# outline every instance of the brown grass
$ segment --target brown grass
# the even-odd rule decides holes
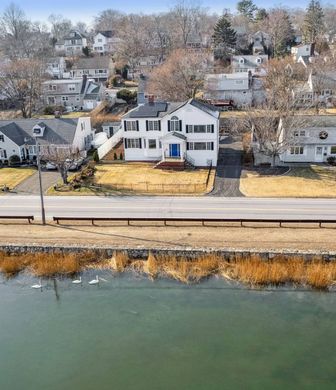
[[[328,262],[319,257],[314,257],[309,262],[298,256],[294,257],[279,255],[271,259],[265,259],[258,255],[245,256],[235,255],[225,258],[214,253],[207,254],[194,258],[171,256],[164,254],[155,255],[151,252],[146,260],[131,259],[125,251],[115,251],[111,259],[101,259],[96,254],[88,252],[67,254],[57,253],[37,253],[21,255],[10,255],[0,252],[0,270],[6,277],[11,277],[26,269],[34,275],[41,277],[49,277],[57,275],[71,275],[90,268],[101,269],[110,269],[118,272],[133,271],[145,274],[152,278],[163,277],[171,278],[187,284],[196,283],[213,275],[221,275],[224,279],[235,280],[253,286],[258,286],[291,284],[309,286],[316,289],[327,290],[336,283],[336,262]]]
[[[0,187],[4,186],[5,185],[11,189],[15,188],[18,185],[23,181],[32,175],[36,172],[36,170],[31,168],[0,168]]]
[[[299,168],[292,168],[287,174],[280,176],[262,176],[256,171],[249,171],[246,177],[241,178],[240,183],[240,190],[245,196],[262,197],[328,197],[332,198],[335,197],[336,189],[335,173],[336,169],[333,167],[327,167],[315,165],[309,167]]]

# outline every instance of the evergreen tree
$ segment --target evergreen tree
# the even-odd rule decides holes
[[[311,0],[306,11],[303,27],[303,31],[304,39],[305,43],[314,43],[319,35],[323,32],[324,28],[324,15],[323,10],[318,0]]]
[[[215,58],[223,59],[230,55],[234,50],[236,43],[236,31],[232,28],[230,19],[228,14],[223,14],[217,22],[214,28],[214,32],[212,38],[213,38],[214,50]]]
[[[265,8],[259,8],[256,12],[255,17],[255,21],[257,22],[265,20],[268,16],[268,14]]]
[[[242,0],[237,3],[237,9],[239,13],[245,17],[250,20],[253,20],[254,18],[254,14],[257,10],[257,6],[254,4],[252,0]]]

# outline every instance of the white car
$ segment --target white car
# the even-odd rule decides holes
[[[47,162],[45,168],[48,170],[55,170],[57,169],[56,165],[50,162]]]

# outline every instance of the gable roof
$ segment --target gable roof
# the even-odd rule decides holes
[[[107,56],[97,56],[95,57],[83,58],[79,58],[77,62],[72,66],[72,70],[83,69],[107,69],[110,67],[111,59]]]
[[[98,31],[96,35],[100,34],[106,37],[107,38],[111,38],[113,35],[113,31]]]
[[[189,104],[208,114],[217,118],[219,117],[219,112],[216,107],[209,104],[196,99],[189,99],[188,101],[182,102],[162,102],[146,103],[139,106],[129,112],[123,116],[124,119],[131,118],[161,118],[165,116],[173,113],[181,108],[186,105]]]
[[[31,119],[9,120],[0,120],[0,132],[4,134],[16,144],[20,146],[26,143],[29,144],[33,144],[36,142],[32,140],[26,142],[25,138],[33,138],[33,128],[37,125],[46,127],[42,137],[38,139],[41,144],[51,143],[56,144],[72,144],[75,134],[78,122],[78,119],[53,118],[51,119]]]

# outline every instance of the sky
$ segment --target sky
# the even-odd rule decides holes
[[[75,23],[79,21],[83,21],[88,24],[92,23],[94,16],[106,9],[117,9],[126,13],[135,12],[150,13],[164,11],[168,10],[172,5],[174,1],[164,0],[125,0],[121,1],[111,0],[59,0],[55,1],[37,0],[14,0],[15,3],[21,7],[29,18],[35,21],[46,21],[50,14],[61,14],[65,17],[70,19]],[[305,8],[309,0],[255,0],[254,2],[257,6],[262,7],[269,8],[273,6],[300,7]],[[225,8],[235,9],[236,4],[238,0],[200,0],[200,4],[212,11],[219,13]],[[0,14],[11,1],[12,0],[0,0]],[[330,0],[329,3],[334,2]]]

